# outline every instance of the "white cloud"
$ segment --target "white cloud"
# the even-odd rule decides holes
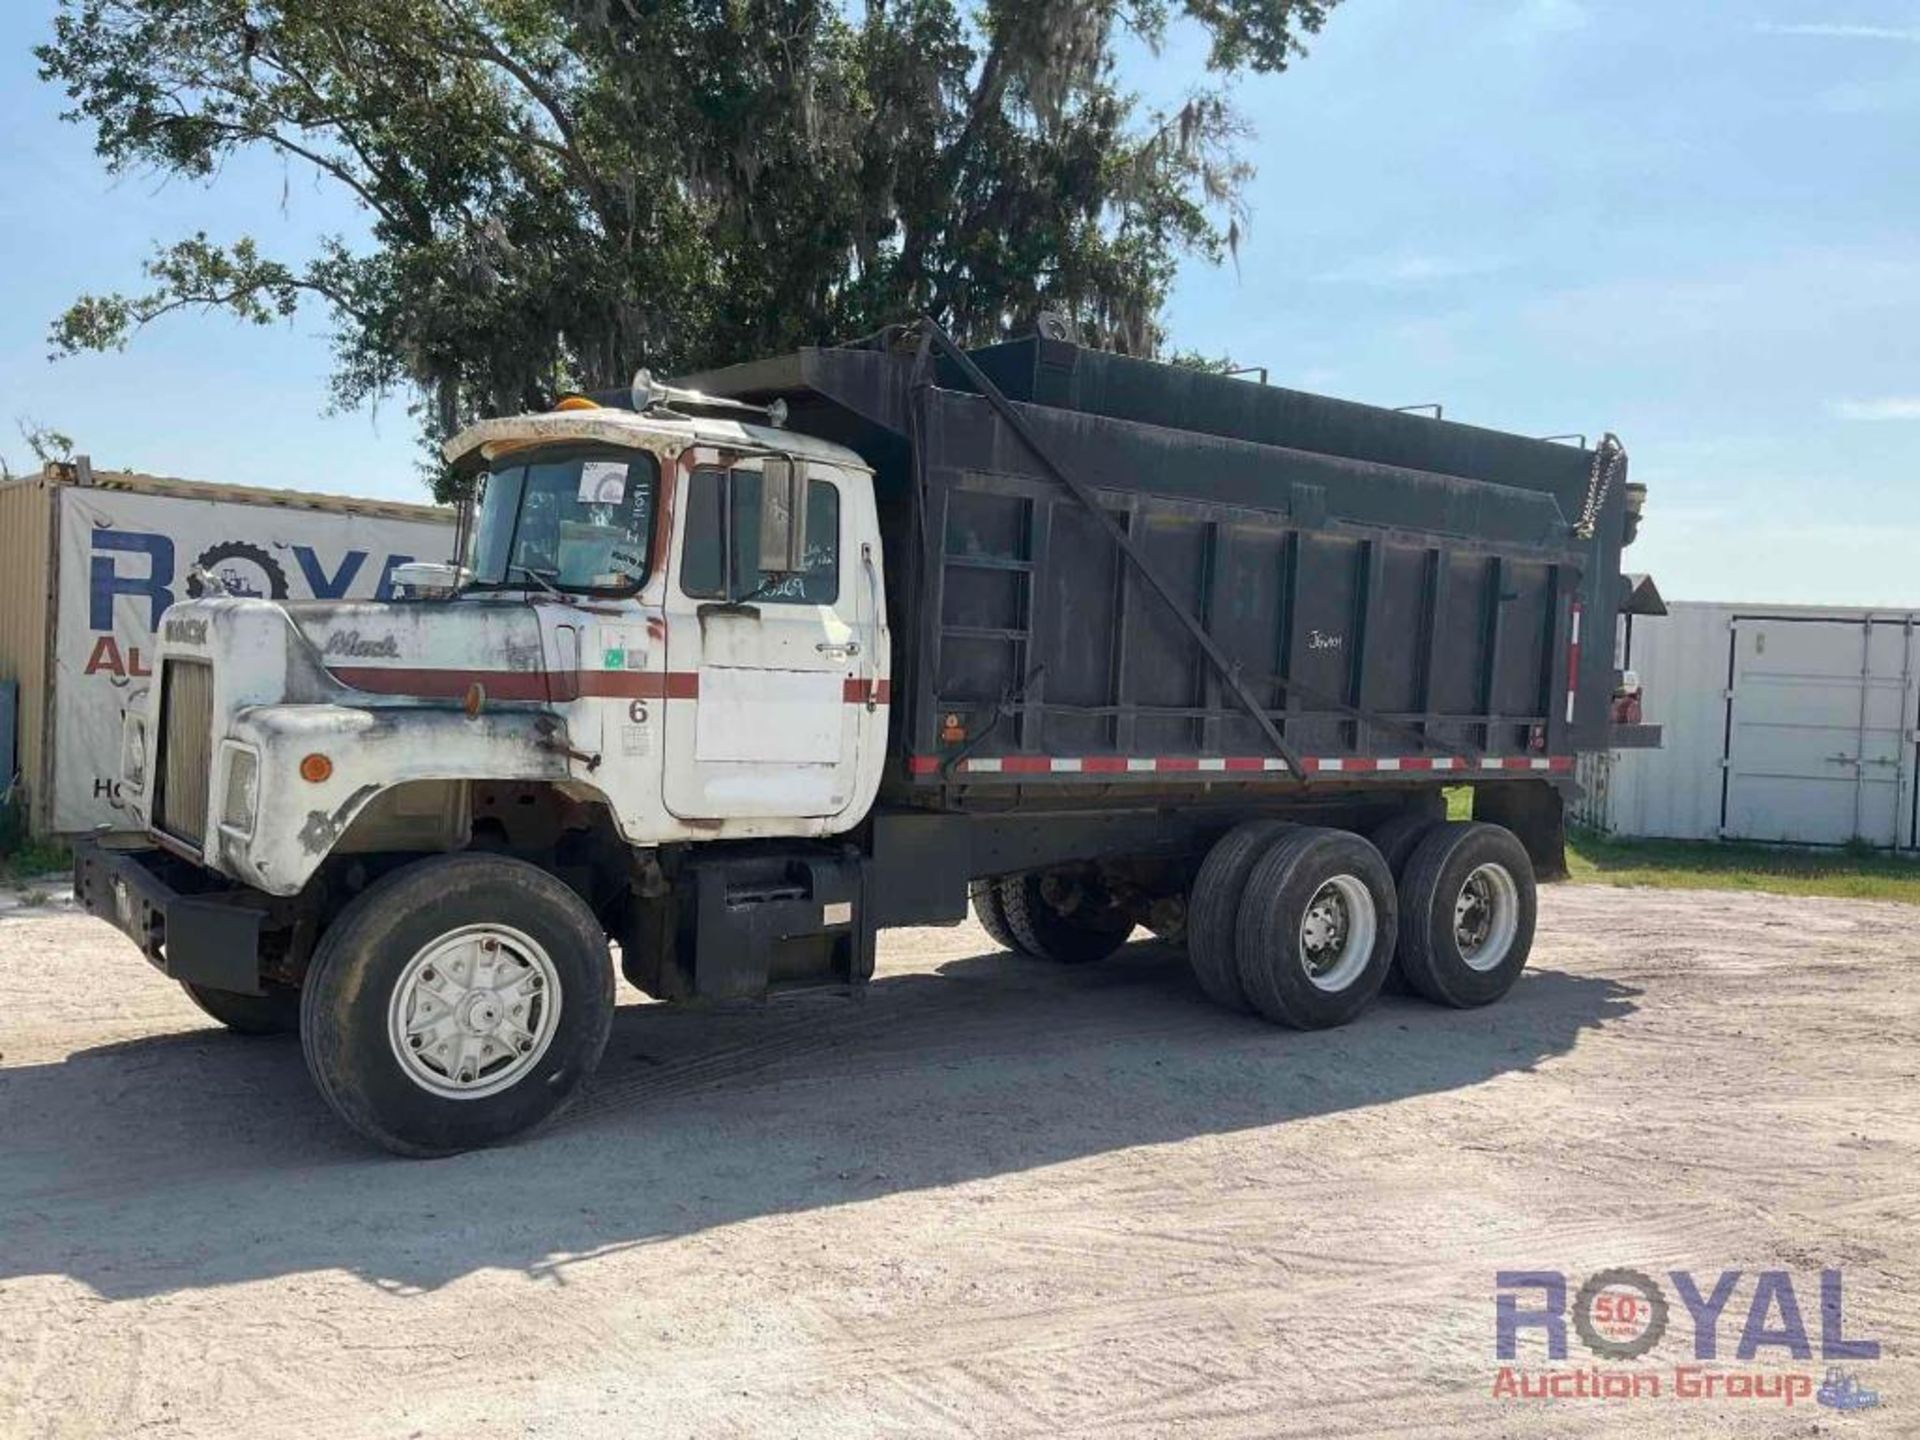
[[[1839,419],[1858,421],[1881,421],[1920,420],[1920,396],[1840,400],[1829,403],[1829,410]]]
[[[1920,44],[1920,28],[1863,24],[1818,22],[1793,24],[1761,23],[1753,28],[1759,33],[1780,36],[1819,38],[1877,40]]]

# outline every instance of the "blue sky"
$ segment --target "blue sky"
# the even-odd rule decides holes
[[[1240,83],[1236,99],[1255,127],[1250,225],[1236,267],[1186,269],[1169,311],[1174,343],[1269,366],[1276,382],[1384,404],[1443,401],[1449,417],[1531,433],[1618,431],[1652,495],[1631,566],[1653,572],[1669,597],[1920,607],[1920,5],[1870,0],[1455,0],[1347,0],[1294,71]],[[78,291],[133,286],[150,241],[204,229],[217,239],[252,232],[270,253],[304,256],[316,235],[361,228],[353,208],[307,175],[262,157],[233,163],[210,189],[104,174],[83,131],[56,123],[59,96],[36,82],[27,48],[44,35],[52,8],[20,0],[0,15],[0,124],[9,138],[0,212],[0,455],[25,463],[13,419],[26,415],[68,432],[98,463],[210,479],[409,498],[420,494],[404,396],[374,415],[325,416],[326,322],[318,311],[267,329],[187,316],[164,322],[122,354],[46,363],[46,322]],[[1176,103],[1198,42],[1178,35],[1160,56],[1129,53],[1124,70],[1149,96]]]

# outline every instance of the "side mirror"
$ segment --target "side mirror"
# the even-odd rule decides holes
[[[779,455],[763,460],[760,510],[758,567],[764,575],[795,575],[806,570],[806,521],[809,478],[805,461]]]
[[[410,561],[394,567],[391,578],[396,595],[410,599],[449,599],[471,581],[472,574],[466,567],[449,562],[430,562]]]

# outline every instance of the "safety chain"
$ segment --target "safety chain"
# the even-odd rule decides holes
[[[1587,493],[1580,517],[1574,529],[1578,538],[1588,540],[1594,537],[1599,515],[1609,492],[1627,460],[1627,453],[1623,444],[1615,434],[1607,431],[1596,446]]]

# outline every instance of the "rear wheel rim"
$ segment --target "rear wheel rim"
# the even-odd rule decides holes
[[[557,1031],[562,1001],[559,973],[547,951],[524,932],[495,923],[459,927],[426,944],[404,967],[390,999],[388,1037],[395,1058],[410,1081],[432,1094],[458,1100],[474,1100],[501,1093],[519,1083],[540,1064]]]
[[[1332,994],[1348,989],[1366,970],[1373,952],[1378,926],[1377,910],[1371,891],[1357,876],[1344,874],[1331,877],[1319,887],[1304,910],[1298,934],[1298,955],[1303,972],[1314,987]]]
[[[1498,968],[1511,952],[1518,929],[1519,889],[1510,871],[1499,863],[1487,862],[1470,871],[1454,901],[1454,940],[1464,964],[1475,971],[1484,972]]]

